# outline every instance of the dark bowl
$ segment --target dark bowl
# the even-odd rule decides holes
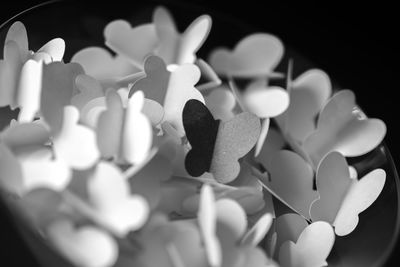
[[[103,33],[104,26],[113,19],[122,18],[126,19],[134,25],[149,21],[154,7],[158,5],[161,1],[143,1],[134,3],[134,7],[122,4],[118,5],[105,4],[80,1],[63,1],[44,4],[28,10],[14,17],[0,26],[0,51],[2,51],[5,36],[10,25],[17,20],[21,21],[26,25],[28,32],[30,49],[35,50],[47,41],[56,37],[62,37],[66,42],[66,52],[64,60],[68,62],[76,51],[88,46],[104,46]],[[367,155],[349,160],[355,165],[359,172],[365,172],[375,168],[383,168],[387,174],[387,180],[383,191],[375,203],[368,209],[360,215],[360,222],[356,230],[346,237],[338,237],[328,260],[329,266],[364,266],[384,266],[392,253],[398,238],[400,222],[398,217],[400,207],[399,198],[400,188],[398,175],[388,147],[383,144]],[[198,55],[205,59],[213,47],[224,45],[232,47],[237,41],[249,34],[260,30],[253,27],[226,14],[221,14],[203,7],[176,1],[165,1],[161,3],[171,10],[179,26],[188,25],[193,19],[202,14],[206,13],[211,15],[213,20],[213,28],[207,41]],[[17,230],[8,235],[14,242],[21,240],[28,249],[24,251],[18,251],[25,259],[34,260],[42,266],[61,267],[71,265],[55,252],[25,221],[11,205],[2,199],[1,203],[2,211],[1,217],[7,219],[9,223],[2,227],[2,231],[10,231],[4,227]],[[312,67],[318,67],[285,43],[286,53],[278,69],[285,72],[289,58],[295,59],[294,77]],[[7,121],[17,113],[6,108],[0,108],[0,128],[2,129]],[[274,33],[274,24],[266,31]],[[15,249],[24,249],[19,243]],[[11,241],[2,239],[3,245]],[[333,76],[335,88],[339,87]]]

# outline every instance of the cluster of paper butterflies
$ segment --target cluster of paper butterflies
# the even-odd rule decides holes
[[[346,158],[364,155],[377,147],[384,137],[387,128],[381,120],[367,118],[356,105],[354,94],[346,89],[333,94],[330,79],[322,70],[312,69],[292,80],[291,63],[287,73],[274,72],[284,53],[282,42],[272,35],[265,33],[252,34],[241,40],[233,50],[218,47],[211,54],[207,62],[195,56],[210,32],[211,18],[206,15],[198,17],[183,33],[178,32],[170,13],[163,6],[155,9],[151,23],[133,27],[126,20],[111,21],[104,30],[106,48],[88,47],[76,53],[68,64],[62,61],[65,45],[62,39],[53,39],[36,52],[29,50],[26,29],[20,21],[10,27],[5,42],[3,59],[0,63],[0,107],[19,108],[18,117],[0,132],[0,184],[7,197],[21,210],[40,236],[74,265],[82,267],[138,266],[205,267],[234,267],[280,266],[316,267],[325,265],[337,235],[341,236],[351,234],[358,224],[358,215],[375,201],[384,187],[386,175],[384,170],[376,169],[359,178],[354,167],[348,165]],[[272,86],[270,80],[284,79],[287,88]],[[284,205],[293,212],[283,214],[279,210]]]

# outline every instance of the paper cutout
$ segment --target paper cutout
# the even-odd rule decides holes
[[[7,146],[13,153],[18,154],[30,151],[30,150],[40,148],[44,148],[44,146],[50,142],[50,134],[48,130],[41,124],[36,122],[26,123],[20,123],[15,121],[11,121],[10,126],[0,133],[0,138],[1,142]]]
[[[78,266],[99,267],[106,267],[111,266],[116,262],[118,255],[118,246],[115,240],[107,233],[103,230],[92,226],[84,226],[77,228],[73,225],[71,221],[65,220],[58,220],[51,224],[47,229],[47,233],[50,240],[62,255],[66,257],[70,261]]]
[[[47,148],[43,148],[39,150],[31,151],[18,155],[14,155],[7,147],[2,144],[0,146],[0,181],[2,186],[10,192],[21,196],[34,189],[44,187],[59,191],[63,190],[69,183],[71,176],[70,170],[64,162],[53,158],[51,151]]]
[[[257,142],[255,152],[255,157],[259,154],[265,141],[269,128],[270,122],[270,118],[275,117],[279,115],[286,110],[289,104],[289,94],[282,88],[275,86],[267,87],[266,81],[263,79],[261,80],[257,80],[251,83],[247,87],[243,93],[239,90],[232,79],[229,83],[231,88],[242,110],[251,112],[262,119],[260,136]]]
[[[94,165],[100,156],[99,150],[96,143],[96,134],[90,129],[84,126],[78,124],[79,116],[79,112],[74,106],[66,106],[64,109],[63,124],[58,135],[54,138],[53,145],[56,158],[61,159],[72,168],[79,170],[87,169]]]
[[[36,53],[29,50],[27,32],[24,24],[19,21],[15,21],[10,27],[7,34],[5,42],[14,41],[18,46],[21,58],[24,62],[31,58],[36,60],[45,59],[49,59],[44,61],[47,63],[58,61],[61,61],[63,57],[65,49],[65,43],[63,39],[59,38],[55,38],[51,40],[41,47]]]
[[[15,98],[16,93],[19,80],[20,72],[22,68],[24,62],[21,56],[19,51],[18,44],[14,41],[11,40],[4,44],[3,60],[0,60],[0,80],[1,84],[0,97],[0,105],[1,107],[9,105],[13,109],[17,107],[18,105]]]
[[[76,63],[70,63],[66,64],[57,62],[55,63],[51,63],[43,66],[42,90],[41,95],[41,113],[43,118],[50,127],[52,133],[55,135],[61,130],[64,113],[64,107],[70,104],[71,98],[75,89],[75,80],[78,75],[83,73],[82,67]]]
[[[278,132],[275,128],[269,127],[267,135],[265,141],[259,153],[256,158],[259,162],[261,162],[266,169],[268,169],[275,154],[276,153],[284,148],[285,144],[285,140],[280,132]]]
[[[319,162],[325,155],[331,151],[337,151],[348,157],[359,156],[367,153],[379,145],[382,141],[386,133],[386,127],[383,121],[376,119],[359,118],[357,114],[354,93],[348,90],[343,90],[334,95],[326,105],[321,112],[318,119],[316,131],[311,134],[305,141],[303,147],[314,165],[317,166]]]
[[[163,216],[157,213],[152,216],[144,228],[138,234],[134,236],[134,241],[140,244],[141,248],[141,252],[134,258],[130,255],[126,255],[131,259],[137,258],[138,260],[131,263],[134,267],[140,264],[144,264],[147,266],[157,266],[176,267],[176,262],[181,262],[185,266],[192,266],[197,267],[208,266],[199,231],[197,225],[190,221],[169,221]]]
[[[269,261],[263,252],[258,253],[258,249],[253,245],[263,238],[263,234],[267,232],[270,226],[269,222],[271,219],[270,215],[262,216],[260,220],[256,222],[255,227],[247,231],[247,220],[245,212],[238,203],[230,199],[221,199],[215,202],[215,200],[212,189],[208,185],[204,185],[201,190],[200,210],[198,216],[199,223],[210,266],[237,266],[238,263],[242,263],[238,266],[251,266],[247,262],[253,262],[258,264],[264,263]],[[259,263],[260,258],[262,259]]]
[[[71,104],[77,107],[79,111],[83,111],[82,110],[87,103],[96,98],[98,98],[104,96],[104,91],[102,86],[97,80],[90,76],[83,74],[77,76],[75,80],[75,84],[79,92],[79,93],[74,95],[71,99]]]
[[[98,120],[100,116],[101,113],[107,109],[106,97],[105,96],[101,96],[88,101],[82,108],[80,111],[80,121],[83,125],[87,126],[92,129],[97,129]],[[76,98],[71,99],[73,100],[75,104],[79,104],[80,99],[77,103],[77,98],[81,98],[82,97],[84,101],[85,96],[83,95],[78,94],[77,93]]]
[[[158,39],[155,27],[153,24],[143,24],[132,28],[129,22],[122,20],[114,20],[107,25],[104,30],[105,44],[119,55],[123,56],[133,64],[136,68],[142,69],[142,65],[145,58],[154,51],[158,43]]]
[[[243,94],[243,103],[246,107],[246,109],[261,118],[270,118],[275,117],[281,114],[288,108],[289,104],[289,96],[287,92],[282,88],[277,86],[273,86],[267,87],[253,83],[248,86]]]
[[[56,218],[66,215],[62,213],[61,205],[63,205],[63,199],[61,193],[47,188],[38,188],[33,190],[22,196],[16,204],[19,210],[22,211],[21,215],[28,219],[30,224],[31,222],[34,227],[38,227],[39,229],[43,229],[51,223]]]
[[[106,82],[110,80],[115,80],[139,71],[139,69],[126,60],[126,58],[120,55],[112,56],[110,52],[103,48],[99,47],[88,47],[79,51],[72,56],[71,62],[79,63],[84,69],[86,74],[102,82]]]
[[[273,219],[271,214],[267,213],[260,218],[257,222],[244,236],[242,240],[242,244],[250,244],[254,246],[258,245],[270,229],[272,222]]]
[[[169,179],[172,174],[172,167],[168,160],[162,156],[156,154],[144,167],[135,174],[129,178],[130,191],[131,193],[143,196],[147,201],[151,210],[155,209],[158,205],[161,198],[161,183]]]
[[[308,225],[307,221],[299,215],[295,213],[287,213],[280,216],[276,219],[276,225],[275,223],[277,237],[276,246],[277,250],[276,252],[278,258],[281,246],[285,241],[289,241],[296,242],[299,237],[304,230]]]
[[[145,115],[141,112],[144,102],[144,97],[143,92],[139,91],[134,94],[129,100],[128,106],[125,110],[122,105],[122,101],[119,95],[115,91],[111,90],[106,93],[107,110],[102,113],[98,119],[97,130],[98,137],[97,142],[101,153],[104,158],[112,157],[119,162],[123,162],[133,164],[139,164],[148,158],[152,143],[152,128],[150,122]]]
[[[217,119],[222,121],[226,121],[232,119],[235,115],[234,111],[233,111],[236,105],[236,101],[235,97],[232,93],[226,86],[222,86],[222,87],[212,90],[209,94],[204,97],[206,105],[213,115],[213,117]]]
[[[114,234],[121,237],[125,236],[129,231],[133,231],[142,227],[148,218],[149,212],[149,208],[145,199],[138,195],[130,195],[128,183],[118,168],[111,164],[104,162],[100,162],[97,166],[93,178],[88,181],[88,193],[90,202],[96,212],[95,218],[97,222],[112,230]]]
[[[196,58],[196,53],[199,49],[206,39],[211,28],[211,18],[207,15],[203,15],[194,20],[182,34],[178,33],[172,16],[164,7],[157,7],[154,12],[153,19],[159,41],[159,44],[155,50],[155,54],[162,58],[167,65],[174,64],[180,65],[187,63],[194,63]]]
[[[324,71],[317,69],[311,69],[301,75],[293,81],[289,80],[290,104],[286,112],[276,118],[278,124],[285,136],[292,142],[296,142],[301,145],[308,136],[316,129],[315,119],[327,101],[332,92],[332,86],[328,75]]]
[[[201,189],[200,201],[198,215],[198,219],[199,227],[203,240],[206,252],[208,263],[212,266],[221,266],[222,260],[221,250],[221,246],[217,237],[216,232],[217,209],[214,205],[215,201],[211,186],[204,185]]]
[[[269,168],[270,177],[262,174],[256,170],[255,171],[263,186],[277,198],[289,207],[300,214],[305,218],[310,218],[309,211],[311,203],[318,198],[318,194],[313,189],[313,181],[314,175],[311,167],[302,157],[295,153],[287,150],[283,150],[276,153],[269,164],[270,170]]]
[[[334,243],[335,237],[332,227],[327,222],[315,222],[305,228],[295,243],[292,241],[287,241],[282,244],[279,254],[279,262],[282,267],[319,267],[328,265],[326,259],[329,255]]]
[[[33,60],[28,60],[23,66],[21,70],[19,83],[18,88],[17,102],[20,107],[20,112],[18,118],[19,121],[24,122],[28,122],[33,121],[36,114],[40,108],[41,88],[42,84],[42,62],[37,62]]]
[[[222,82],[218,76],[207,62],[203,60],[198,58],[195,63],[195,65],[199,68],[201,73],[201,77],[199,81],[196,85],[196,88],[201,91],[203,91],[215,88],[221,85]]]
[[[27,35],[25,27],[21,22],[17,21],[11,25],[7,34],[4,47],[4,59],[0,61],[0,84],[2,89],[0,92],[0,107],[10,105],[12,109],[21,106],[23,109],[23,114],[20,114],[22,121],[31,121],[40,104],[38,98],[40,94],[41,67],[42,61],[49,63],[53,61],[61,61],[64,53],[65,47],[64,41],[59,38],[54,39],[46,44],[35,53],[29,50]]]
[[[170,123],[179,133],[182,137],[184,135],[184,131],[182,123],[182,111],[187,100],[194,99],[204,102],[203,96],[201,94],[194,86],[198,81],[200,77],[199,69],[195,65],[187,64],[179,66],[173,71],[169,72],[166,68],[166,66],[162,59],[156,56],[150,56],[146,59],[144,68],[146,73],[146,77],[137,81],[130,90],[129,96],[132,96],[133,93],[139,90],[143,91],[147,98],[154,100],[163,105],[165,113],[164,120]]]
[[[211,172],[217,181],[224,183],[230,182],[237,177],[240,171],[240,167],[238,160],[249,152],[257,140],[260,132],[260,123],[256,116],[249,113],[242,113],[236,116],[230,121],[220,123],[220,120],[215,120],[206,106],[199,101],[195,100],[189,100],[186,104],[183,113],[183,122],[185,129],[186,135],[192,147],[188,153],[185,160],[185,166],[189,174],[193,176],[199,176],[205,172]]]
[[[210,64],[218,74],[230,77],[246,78],[259,77],[281,77],[282,75],[273,72],[273,69],[277,66],[283,55],[284,49],[280,40],[274,36],[266,33],[250,34],[241,40],[232,51],[225,48],[214,49],[209,58]]]
[[[385,183],[386,175],[385,171],[381,169],[376,169],[367,174],[359,180],[351,178],[348,166],[343,155],[337,152],[331,152],[322,160],[318,168],[316,181],[318,192],[320,196],[312,205],[310,209],[311,218],[314,220],[321,220],[331,223],[335,228],[335,233],[340,236],[346,235],[352,232],[356,227],[359,221],[358,214],[368,208],[378,197],[383,189]]]

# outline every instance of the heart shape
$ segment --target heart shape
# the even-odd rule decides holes
[[[146,56],[153,52],[157,46],[158,42],[158,38],[154,24],[145,24],[134,27],[131,27],[130,23],[124,20],[116,20],[109,23],[104,30],[105,41],[106,45],[118,54],[124,56],[135,66],[140,69],[143,69],[142,65]]]
[[[283,55],[284,48],[280,40],[276,37],[272,35],[264,33],[259,33],[250,35],[241,40],[235,47],[233,52],[226,48],[220,48],[213,51],[210,56],[209,59],[210,64],[218,74],[228,76],[245,78],[265,76],[275,76],[272,72],[273,70],[278,64]]]
[[[378,119],[367,119],[357,108],[354,93],[348,90],[342,90],[335,94],[324,107],[319,116],[317,124],[317,129],[307,137],[303,144],[303,148],[309,157],[315,169],[323,157],[332,151],[337,151],[347,157],[352,157],[364,155],[378,146],[382,141],[386,133],[386,126],[384,122]]]
[[[110,52],[103,48],[99,47],[88,47],[79,51],[72,57],[71,62],[75,62],[81,64],[86,74],[101,81],[114,78],[114,79],[126,76],[139,71],[140,69],[136,68],[121,55],[112,56]]]
[[[335,240],[335,236],[332,228],[328,223],[320,221],[322,222],[315,222],[305,228],[298,238],[296,244],[292,241],[286,241],[281,245],[279,255],[279,262],[282,267],[319,267],[327,265],[326,259],[329,255]]]
[[[47,227],[48,236],[50,240],[59,251],[63,255],[70,261],[78,266],[97,267],[106,267],[111,266],[116,262],[118,255],[118,246],[115,240],[107,233],[99,229],[92,226],[84,226],[77,229],[69,220],[60,220],[53,223]]]

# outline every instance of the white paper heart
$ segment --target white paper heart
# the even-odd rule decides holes
[[[218,74],[228,76],[247,78],[251,77],[270,76],[278,76],[273,71],[281,59],[284,50],[281,41],[276,37],[272,35],[264,33],[259,33],[250,35],[242,39],[236,46],[233,51],[229,51],[228,49],[224,48],[217,49],[212,52],[209,58],[210,64]]]
[[[110,163],[100,162],[95,170],[92,178],[88,182],[88,192],[90,204],[92,205],[96,213],[94,218],[102,225],[104,225],[115,234],[121,237],[125,236],[129,231],[133,231],[142,227],[148,218],[149,212],[149,208],[145,199],[139,195],[130,195],[128,182],[124,177],[117,167]]]
[[[234,96],[230,90],[225,85],[220,88],[215,88],[208,94],[204,97],[206,105],[209,109],[213,115],[215,119],[219,119],[225,121],[232,119],[235,115],[233,111],[236,105],[236,101]]]
[[[348,157],[360,156],[369,152],[379,145],[382,141],[386,133],[386,127],[383,121],[376,119],[360,118],[357,113],[354,93],[348,90],[345,90],[337,92],[324,107],[319,116],[317,124],[317,129],[312,134],[308,136],[304,143],[303,147],[315,168],[317,167],[320,160],[328,153],[332,151],[337,151]]]
[[[92,226],[85,226],[77,228],[70,221],[64,220],[60,220],[51,224],[47,229],[47,233],[50,240],[62,255],[63,255],[70,261],[78,266],[85,267],[107,267],[111,266],[116,262],[118,255],[118,246],[115,240],[108,234],[102,230]]]
[[[259,173],[258,177],[265,188],[289,207],[306,218],[310,217],[309,212],[310,206],[313,201],[318,198],[318,194],[313,189],[313,184],[314,174],[310,165],[296,153],[286,150],[282,150],[274,155],[269,165],[270,169],[269,168],[270,177]]]
[[[61,159],[67,163],[72,168],[80,170],[89,168],[94,165],[100,156],[96,141],[96,136],[95,132],[87,127],[78,124],[79,118],[79,111],[73,106],[66,106],[64,110],[64,121],[60,133],[55,137],[53,142],[54,146],[55,155],[57,159]]]
[[[295,243],[292,241],[287,241],[282,244],[279,254],[279,262],[282,267],[318,267],[327,265],[326,259],[329,255],[335,240],[335,236],[332,228],[327,222],[315,222],[305,228]]]
[[[201,16],[191,23],[189,27],[181,35],[177,30],[171,14],[164,7],[159,7],[154,10],[153,19],[159,41],[159,44],[155,50],[155,54],[161,57],[165,61],[167,65],[174,64],[180,65],[187,63],[194,63],[196,59],[195,53],[197,52],[206,39],[211,28],[211,18],[207,15]]]
[[[349,168],[343,155],[337,152],[331,152],[322,160],[318,168],[316,180],[319,198],[313,202],[310,211],[312,220],[322,220],[332,224],[335,228],[336,235],[343,236],[349,234],[355,229],[359,221],[358,214],[366,209],[377,199],[384,187],[386,175],[385,171],[381,169],[375,169],[367,174],[359,180],[350,178]]]
[[[104,30],[105,41],[106,45],[118,54],[123,56],[139,69],[143,69],[143,62],[146,57],[154,51],[158,43],[158,39],[155,28],[153,24],[143,24],[132,28],[129,22],[122,20],[116,20],[109,23]]]

